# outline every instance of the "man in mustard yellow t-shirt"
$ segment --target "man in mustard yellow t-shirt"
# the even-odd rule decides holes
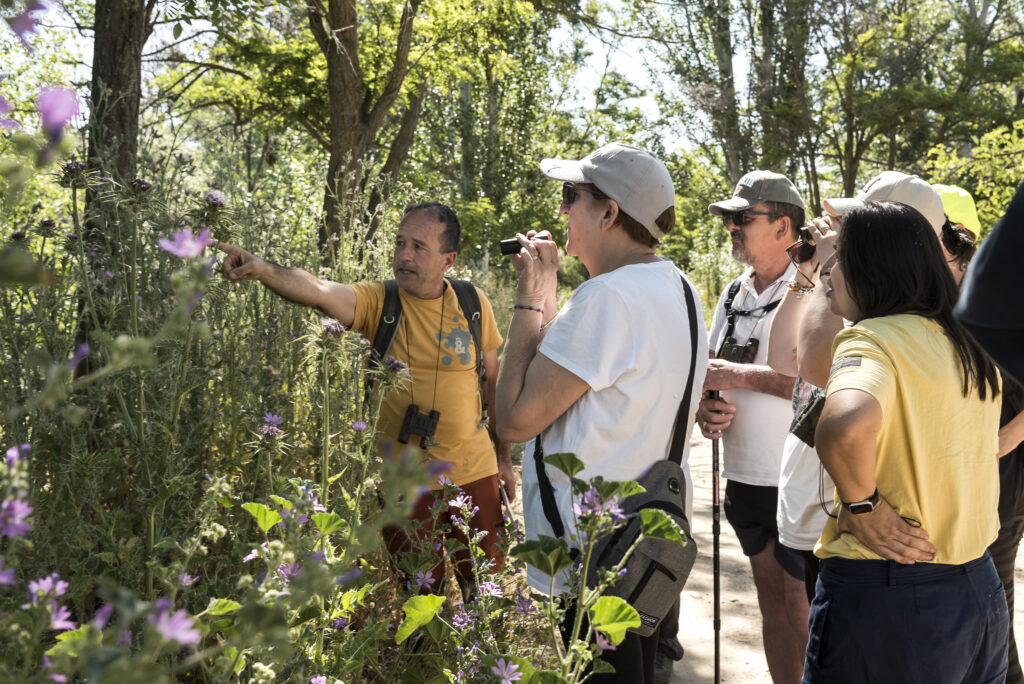
[[[409,366],[413,381],[387,394],[378,424],[380,444],[397,440],[408,407],[415,403],[423,414],[436,409],[440,415],[428,457],[450,465],[446,476],[472,498],[477,511],[469,524],[475,529],[488,532],[480,543],[497,570],[504,563],[496,542],[502,523],[499,493],[499,478],[513,499],[516,482],[508,445],[493,437],[493,420],[487,425],[481,418],[482,401],[491,406],[498,369],[497,347],[502,343],[489,302],[481,293],[481,345],[487,377],[485,396],[481,397],[471,333],[455,294],[443,277],[455,261],[460,234],[459,220],[451,209],[437,202],[408,206],[397,231],[393,264],[403,315],[389,354]],[[372,340],[376,332],[384,302],[384,286],[381,282],[347,285],[321,279],[304,270],[281,267],[237,247],[220,243],[219,248],[227,254],[223,268],[231,281],[258,280],[277,294],[293,302],[317,308]],[[415,502],[412,517],[422,523],[421,534],[427,534],[433,518],[429,510],[436,497],[430,491]],[[456,569],[461,581],[473,577],[467,551],[456,553]],[[390,530],[386,533],[389,550],[399,554],[408,542],[398,531]],[[443,575],[443,560],[428,573],[426,582],[432,585]],[[409,442],[420,447],[420,436],[412,435]],[[444,512],[439,522],[447,522],[449,512]],[[441,489],[436,481],[431,489]]]

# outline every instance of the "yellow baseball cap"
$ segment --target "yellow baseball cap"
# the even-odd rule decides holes
[[[956,186],[937,184],[931,185],[942,199],[944,210],[951,223],[962,225],[977,237],[981,228],[974,200],[966,190]]]

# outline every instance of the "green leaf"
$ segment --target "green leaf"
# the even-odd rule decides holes
[[[183,30],[180,23],[175,23],[173,30],[173,37],[176,41],[181,35]]]
[[[572,565],[572,560],[567,542],[563,539],[558,539],[541,534],[537,540],[528,541],[518,545],[510,551],[512,555],[535,567],[546,574],[553,576]]]
[[[636,610],[620,597],[601,596],[589,610],[591,625],[605,635],[613,644],[617,645],[621,643],[625,636],[627,629],[639,627],[641,623],[639,616]]]
[[[247,503],[242,505],[242,508],[251,514],[256,520],[261,530],[265,533],[272,527],[282,520],[280,514],[265,505],[257,503]]]
[[[544,462],[559,470],[570,477],[574,476],[585,468],[585,464],[572,453],[557,453],[549,455],[544,458]]]
[[[326,535],[348,527],[347,523],[336,513],[332,512],[323,512],[314,514],[310,517],[322,535]]]
[[[621,499],[646,491],[640,484],[634,481],[605,481],[602,477],[598,476],[591,481],[591,484],[598,493],[603,501],[608,501],[615,496]]]
[[[643,535],[647,537],[663,539],[684,545],[686,543],[681,530],[674,520],[663,511],[656,509],[642,509],[640,515]]]
[[[289,500],[283,497],[276,495],[270,495],[270,497],[273,501],[289,511],[293,510],[293,503]]]
[[[434,619],[437,611],[446,600],[444,596],[428,595],[410,597],[403,605],[403,610],[405,614],[405,618],[395,634],[396,643],[400,644],[422,627]]]
[[[88,633],[89,625],[85,624],[74,630],[62,632],[56,636],[57,644],[46,651],[47,655],[55,656],[59,655],[63,655],[73,658],[79,657],[79,648],[86,641]]]
[[[214,616],[218,616],[230,614],[235,612],[241,608],[241,603],[228,599],[211,598],[207,607],[203,613]]]

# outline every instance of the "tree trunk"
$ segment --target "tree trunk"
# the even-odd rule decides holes
[[[150,33],[149,13],[151,9],[143,0],[97,0],[95,6],[94,45],[88,149],[88,160],[91,167],[104,169],[121,181],[129,180],[135,175],[138,140],[142,49]]]

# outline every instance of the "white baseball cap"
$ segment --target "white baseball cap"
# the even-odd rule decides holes
[[[645,150],[613,141],[580,160],[570,160],[546,158],[539,165],[543,173],[552,179],[580,183],[591,183],[606,196],[616,202],[622,211],[642,224],[656,239],[666,235],[656,224],[656,218],[676,204],[673,183],[668,171],[663,162]]]
[[[937,235],[941,236],[942,225],[946,222],[942,199],[933,187],[921,178],[894,171],[885,171],[869,181],[856,198],[836,198],[824,200],[824,207],[830,214],[841,216],[856,208],[864,207],[868,201],[891,201],[911,207],[923,215],[932,226]]]

